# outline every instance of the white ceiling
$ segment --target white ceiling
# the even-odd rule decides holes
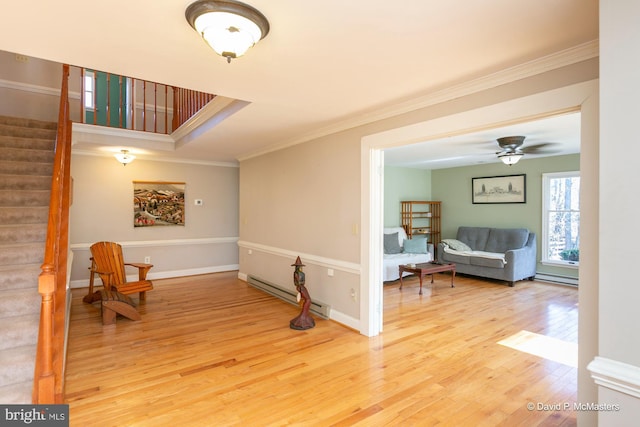
[[[228,162],[276,147],[289,145],[344,126],[357,117],[368,116],[442,89],[594,40],[598,39],[598,0],[404,0],[393,3],[385,0],[328,0],[318,1],[282,0],[245,0],[269,18],[270,34],[243,57],[228,63],[210,49],[187,23],[183,13],[192,0],[111,0],[104,2],[80,0],[31,0],[7,2],[2,6],[3,23],[0,27],[0,50],[81,66],[217,94],[251,103],[194,141],[176,150],[174,157]],[[562,136],[550,132],[549,126],[543,134],[534,128],[521,127],[498,132],[501,137],[509,133],[526,134],[532,141],[559,141]],[[473,153],[465,144],[465,149],[442,152],[442,156],[454,157]],[[474,135],[474,140],[489,141],[496,138],[497,132]],[[463,145],[467,141],[451,139],[448,147]],[[491,153],[495,150],[489,145],[481,151]]]
[[[533,154],[525,154],[522,160],[550,156],[579,153],[580,149],[580,112],[551,117],[467,134],[432,140],[396,148],[385,149],[385,165],[426,169],[437,169],[500,162],[496,154],[501,150],[497,143],[497,138],[508,136],[526,136],[522,148],[526,150],[528,146],[546,143],[547,145]]]

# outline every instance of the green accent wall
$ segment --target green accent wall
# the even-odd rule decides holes
[[[396,227],[401,225],[401,201],[415,200],[426,201],[431,200],[432,186],[432,172],[429,170],[395,167],[385,167],[384,172],[384,227]]]
[[[400,202],[408,200],[433,200],[442,202],[442,238],[455,238],[458,227],[462,225],[513,228],[524,227],[536,233],[538,240],[538,261],[540,257],[542,222],[542,173],[580,170],[580,155],[576,154],[527,160],[523,160],[512,166],[497,163],[445,169],[429,170],[385,166],[384,187],[384,227],[401,226]],[[511,175],[526,174],[526,204],[473,204],[471,197],[472,178]],[[546,274],[578,278],[578,269],[545,265],[538,263],[537,272]]]
[[[511,228],[524,227],[536,233],[538,240],[538,260],[540,260],[540,242],[542,227],[542,173],[580,170],[580,156],[576,154],[527,160],[522,160],[514,166],[507,166],[500,163],[436,170],[431,171],[432,194],[433,199],[442,201],[442,238],[455,238],[458,227],[462,225]],[[526,204],[473,204],[471,196],[472,177],[486,177],[518,174],[526,174]],[[576,268],[567,268],[544,265],[538,263],[537,272],[575,278],[579,276]]]
[[[97,71],[95,83],[97,115],[96,120],[96,124],[104,126],[127,128],[126,99],[126,94],[127,78],[122,76],[122,83],[119,79],[119,76],[112,74],[107,79],[107,73]],[[86,113],[86,123],[94,124],[94,111],[87,110]],[[109,120],[107,120],[107,99],[108,97],[109,105]],[[122,108],[122,122],[120,125],[120,108]],[[107,97],[107,86],[109,93]]]

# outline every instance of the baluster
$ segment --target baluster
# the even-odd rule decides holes
[[[168,109],[169,111],[168,102],[168,86],[164,84],[165,92],[165,100],[164,104],[165,106],[165,110],[164,119],[165,117],[164,124],[165,134],[169,134],[168,127]]]
[[[86,115],[85,100],[86,92],[85,94],[86,89],[85,84],[85,68],[80,68],[81,89],[80,100],[80,117],[81,115],[80,122],[82,123],[86,123]]]
[[[122,88],[123,90],[122,83],[122,76],[118,76],[118,95],[119,93],[118,100],[118,118],[119,124],[118,122],[118,127],[121,128],[123,127],[122,124],[123,123],[122,118],[123,111],[122,110]]]
[[[111,92],[110,88],[110,77],[111,77],[110,73],[106,73],[106,116],[105,125],[107,126],[111,126],[110,109],[110,96]]]
[[[130,101],[131,121],[131,130],[135,130],[136,113],[135,109],[136,89],[136,79],[132,77],[131,84]]]
[[[142,115],[143,127],[143,131],[146,131],[146,80],[143,80],[143,106]]]

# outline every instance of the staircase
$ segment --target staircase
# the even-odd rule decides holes
[[[39,323],[41,298],[38,292],[38,278],[43,261],[56,133],[56,123],[0,116],[0,404],[31,403],[35,360]]]

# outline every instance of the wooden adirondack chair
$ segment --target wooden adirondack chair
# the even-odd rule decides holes
[[[101,300],[100,291],[94,292],[93,286],[95,273],[99,275],[103,283],[104,289],[108,291],[116,291],[122,294],[127,295],[139,292],[140,303],[146,299],[146,291],[153,290],[153,285],[151,281],[146,279],[147,273],[154,265],[141,263],[125,263],[123,257],[122,248],[120,244],[113,242],[98,242],[91,245],[90,250],[92,255],[91,260],[90,275],[89,294],[83,298],[83,301],[90,303]],[[125,270],[125,266],[131,266],[138,269],[138,281],[127,282]]]

